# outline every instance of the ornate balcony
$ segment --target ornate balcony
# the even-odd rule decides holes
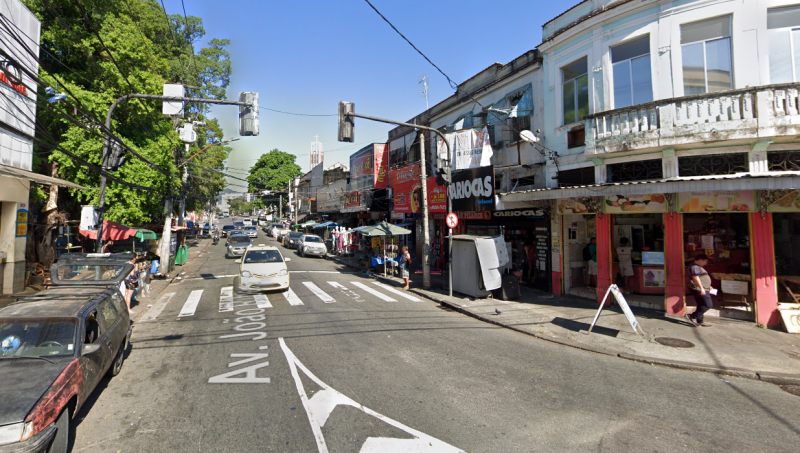
[[[796,136],[800,131],[800,112],[798,107],[800,84],[786,84],[766,86],[661,100],[619,109],[592,114],[585,118],[586,136],[586,154],[599,154],[680,146],[685,144],[769,138],[780,136]]]

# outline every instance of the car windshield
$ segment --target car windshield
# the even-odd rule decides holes
[[[57,265],[55,269],[56,275],[58,280],[63,282],[68,281],[72,282],[85,281],[111,281],[116,279],[123,270],[125,266],[122,264],[117,264],[113,265]]]
[[[241,221],[237,221],[233,223],[235,224],[233,225],[239,226],[243,225],[243,222]]]
[[[67,318],[0,318],[0,359],[19,357],[39,357],[70,356],[75,353],[76,341],[77,319]]]
[[[231,236],[230,243],[244,244],[242,243],[250,243],[250,239],[246,236],[242,235],[236,235],[232,237]]]
[[[255,250],[247,253],[243,261],[243,263],[247,264],[252,263],[276,263],[283,262],[283,259],[280,253],[276,250]]]
[[[304,242],[314,243],[318,243],[323,242],[321,238],[317,236],[306,236],[304,240]]]
[[[235,228],[234,225],[224,225],[222,229],[225,230],[231,230]]]
[[[290,232],[289,237],[294,239],[298,239],[303,236],[303,233],[291,233]]]

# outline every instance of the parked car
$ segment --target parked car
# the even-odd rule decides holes
[[[119,286],[133,269],[129,254],[66,254],[51,269],[52,288],[30,296],[19,296],[17,302],[0,309],[0,388],[0,452],[66,452],[69,445],[70,423],[105,374],[110,377],[120,374],[131,331],[131,321]]]
[[[239,265],[239,289],[246,291],[273,290],[284,290],[289,288],[290,278],[286,262],[290,262],[290,258],[284,258],[276,247],[259,245],[248,248],[241,259],[235,260]]]
[[[228,236],[230,232],[235,231],[235,226],[233,225],[223,225],[222,228],[221,233],[222,237],[228,237]]]
[[[247,248],[252,245],[251,239],[247,235],[241,234],[237,234],[228,238],[226,253],[226,257],[231,256],[242,256]]]
[[[289,248],[296,248],[299,239],[305,234],[300,232],[289,232],[287,235],[283,236],[283,246]]]
[[[316,235],[305,234],[300,238],[297,245],[298,253],[302,256],[321,256],[323,257],[327,255],[327,248],[322,238]]]
[[[245,225],[243,229],[244,232],[251,238],[256,238],[258,235],[258,231],[256,226],[252,225]]]

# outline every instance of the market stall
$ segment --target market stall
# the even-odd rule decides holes
[[[389,261],[396,262],[398,253],[397,246],[392,239],[396,236],[401,236],[411,234],[411,231],[397,226],[384,221],[374,225],[365,227],[359,233],[371,242],[371,248],[373,252],[372,263],[372,267],[383,266],[384,276],[386,274]],[[389,253],[387,253],[387,242],[392,241]],[[378,252],[376,257],[376,251]]]

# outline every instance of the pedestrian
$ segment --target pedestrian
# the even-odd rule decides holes
[[[587,262],[590,287],[597,287],[597,252],[596,237],[592,237],[588,246],[587,245],[589,259]]]
[[[401,289],[405,290],[409,290],[410,286],[410,281],[409,270],[411,261],[411,257],[407,246],[402,246],[402,256],[399,267],[401,271],[401,276],[405,282],[405,286]]]
[[[103,245],[102,252],[105,253],[113,253],[114,240],[109,240]]]
[[[524,243],[524,249],[526,253],[528,272],[528,280],[531,284],[536,280],[537,275],[536,266],[537,261],[535,248],[531,239],[527,239]]]
[[[134,291],[138,285],[139,273],[137,266],[135,262],[135,257],[129,261],[135,267],[124,281],[125,289],[125,301],[130,315],[134,315],[131,309],[131,300],[132,300]]]
[[[620,239],[620,246],[615,248],[615,253],[619,261],[620,272],[624,279],[624,287],[623,292],[629,294],[630,292],[632,277],[634,273],[632,261],[632,247],[629,246],[629,239],[624,237]]]
[[[704,322],[704,313],[713,307],[713,302],[711,298],[711,279],[708,273],[704,268],[708,263],[708,256],[704,254],[700,254],[695,257],[694,262],[689,268],[689,273],[691,278],[689,288],[696,302],[697,308],[691,315],[686,311],[685,317],[695,326],[710,327],[711,325]]]

